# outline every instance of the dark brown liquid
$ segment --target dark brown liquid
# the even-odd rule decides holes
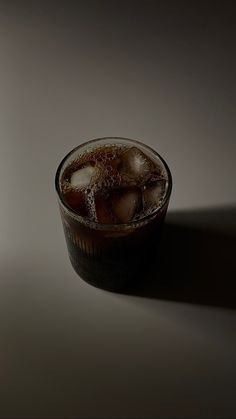
[[[69,206],[76,212],[83,217],[102,224],[122,224],[141,219],[147,215],[158,206],[165,193],[166,183],[166,178],[160,166],[155,163],[140,150],[135,147],[105,146],[93,150],[80,156],[69,165],[64,171],[61,182],[64,199]]]
[[[145,210],[145,193],[148,188],[153,188],[159,182],[165,182],[164,176],[159,166],[150,161],[150,171],[146,170],[145,175],[126,176],[127,168],[123,169],[121,158],[128,148],[120,147],[108,147],[93,151],[73,162],[66,169],[62,177],[64,199],[70,207],[87,221],[83,223],[74,217],[65,207],[61,206],[61,213],[70,259],[75,271],[86,281],[96,286],[110,290],[120,290],[146,272],[155,259],[156,252],[160,239],[161,230],[168,203],[165,204],[157,214],[144,222],[140,222]],[[86,167],[88,161],[92,168],[99,164],[103,169],[101,178],[85,187],[72,189],[68,185],[72,175],[79,168]],[[91,202],[87,200],[92,189],[93,195],[93,203],[94,207],[91,211]],[[127,222],[126,228],[115,228]],[[105,228],[100,228],[97,223],[103,224]],[[129,204],[128,208],[124,207],[127,201]]]

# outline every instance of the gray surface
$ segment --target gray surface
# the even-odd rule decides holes
[[[233,2],[205,2],[196,9],[186,2],[164,3],[147,2],[143,7],[134,2],[76,2],[0,2],[0,136],[1,140],[0,167],[1,200],[0,215],[0,336],[0,417],[68,417],[236,417],[236,380],[235,289],[233,283],[235,276],[235,208],[236,202],[235,179],[235,77],[236,63],[234,39]],[[190,281],[168,286],[161,299],[156,288],[136,291],[136,295],[116,295],[89,286],[77,277],[69,263],[54,190],[54,173],[61,158],[73,147],[89,138],[116,135],[140,139],[156,149],[167,161],[172,171],[174,186],[167,223],[166,249],[172,259],[172,269],[167,265],[168,280],[178,275]]]

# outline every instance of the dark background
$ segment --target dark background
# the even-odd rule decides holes
[[[0,1],[0,192],[0,418],[145,417],[234,418],[236,414],[235,390],[236,386],[236,303],[235,280],[236,190],[235,186],[236,168],[235,114],[236,104],[236,48],[235,1],[144,1]],[[110,135],[136,138],[155,148],[168,161],[173,177],[173,191],[163,237],[161,252],[151,273],[126,294],[114,294],[90,287],[77,277],[69,264],[54,188],[54,174],[60,161],[69,150],[88,139]]]

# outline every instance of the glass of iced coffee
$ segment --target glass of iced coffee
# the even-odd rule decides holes
[[[56,188],[61,216],[70,259],[73,267],[80,277],[92,285],[113,291],[121,290],[142,276],[158,257],[158,247],[160,243],[161,232],[168,205],[172,187],[172,180],[170,171],[166,163],[158,153],[143,143],[130,139],[113,137],[92,140],[80,145],[68,153],[58,167],[55,180]]]

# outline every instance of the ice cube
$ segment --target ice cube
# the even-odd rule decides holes
[[[87,217],[88,215],[88,211],[86,202],[86,198],[85,194],[81,191],[79,190],[69,189],[64,192],[64,198],[67,204],[75,211],[80,215],[83,216]]]
[[[70,180],[70,183],[72,187],[77,188],[85,188],[89,186],[93,177],[96,175],[97,169],[97,168],[89,164],[81,168],[72,173]]]
[[[94,202],[96,217],[97,222],[101,223],[102,224],[111,224],[116,223],[116,220],[114,215],[112,212],[111,204],[108,196],[101,193],[97,193],[94,197]]]
[[[126,223],[130,222],[139,211],[142,205],[142,195],[140,189],[136,187],[128,187],[126,188],[117,188],[112,191],[105,194],[99,193],[96,194],[94,199],[96,215],[96,218],[99,223],[106,224],[115,224]]]
[[[148,175],[153,168],[153,163],[142,151],[135,147],[131,147],[123,153],[120,157],[119,171],[121,175],[124,180],[134,180],[136,184],[136,182],[141,181]]]
[[[152,210],[159,206],[164,196],[166,188],[166,180],[164,179],[160,179],[156,181],[146,184],[143,188],[143,206],[145,211],[150,210]]]
[[[111,198],[111,202],[112,212],[117,220],[118,223],[126,223],[130,222],[139,211],[141,206],[142,199],[141,198],[141,191],[136,187],[131,187],[127,188],[123,188],[113,194]]]

